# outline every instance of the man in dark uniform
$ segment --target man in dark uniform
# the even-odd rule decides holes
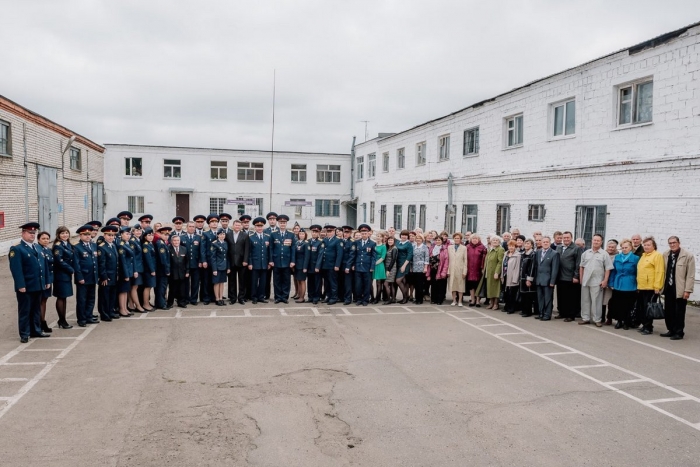
[[[249,235],[249,256],[247,260],[248,268],[252,273],[251,293],[252,303],[255,304],[259,301],[263,303],[268,303],[265,297],[265,286],[266,274],[270,267],[269,260],[270,236],[263,231],[263,227],[265,223],[265,218],[259,217],[254,220],[255,229],[255,233]]]
[[[269,212],[266,217],[269,226],[264,229],[264,233],[265,233],[271,237],[272,233],[278,231],[277,222],[277,214],[274,212]],[[271,267],[267,272],[265,287],[265,299],[269,300],[271,293],[271,283],[273,272]]]
[[[200,298],[204,305],[208,305],[212,301],[214,297],[212,277],[212,270],[207,261],[207,257],[211,243],[217,239],[217,235],[219,215],[211,213],[206,219],[210,229],[206,231],[202,234],[202,239],[200,251],[200,255],[203,269],[200,273]]]
[[[170,259],[169,248],[167,242],[171,229],[173,228],[165,226],[158,229],[160,235],[159,239],[155,241],[156,263],[156,278],[155,301],[154,308],[166,310],[171,308],[167,306],[166,299],[166,293],[170,272]]]
[[[40,227],[39,223],[31,222],[21,226],[22,232],[22,239],[19,244],[11,247],[9,254],[9,262],[18,304],[18,321],[20,341],[27,344],[29,337],[49,337],[50,335],[43,332],[41,328],[41,296],[47,287],[44,281],[43,269],[44,265],[44,258],[35,247],[34,242],[37,231]]]
[[[92,226],[85,225],[76,230],[80,237],[79,242],[73,246],[74,258],[74,281],[76,285],[76,316],[79,326],[83,327],[87,324],[93,322],[93,312],[95,303],[96,287],[98,280],[98,265],[97,250],[91,241]]]
[[[316,266],[321,248],[322,242],[319,238],[319,232],[322,230],[320,225],[315,224],[310,226],[310,229],[312,233],[311,239],[309,241],[310,251],[309,266],[307,276],[307,284],[309,300],[315,305],[317,305],[320,298],[321,275],[317,273]]]
[[[144,214],[138,218],[139,223],[140,222],[142,229],[143,230],[148,227],[151,227],[152,219],[153,221],[153,216],[149,214]]]
[[[99,232],[99,230],[102,226],[102,222],[95,220],[93,220],[89,222],[85,225],[89,225],[93,227],[93,231],[91,233],[91,242],[95,242]]]
[[[233,221],[233,229],[228,232],[226,236],[226,241],[228,245],[228,252],[230,271],[228,278],[228,291],[229,303],[233,305],[237,302],[241,304],[245,304],[245,296],[248,286],[246,279],[245,272],[248,271],[246,259],[249,255],[249,248],[248,233],[242,230],[242,224],[240,220]]]
[[[330,306],[338,302],[338,291],[337,274],[340,269],[342,258],[342,249],[341,242],[335,235],[335,226],[331,225],[325,225],[327,235],[322,244],[322,251],[318,258],[316,266],[316,272],[322,272],[323,276],[324,286],[327,297],[326,303]]]
[[[255,228],[251,227],[250,223],[252,219],[250,215],[246,214],[244,214],[240,216],[239,220],[241,221],[242,225],[242,231],[246,232],[246,233],[250,234],[255,232]]]
[[[244,302],[251,299],[251,292],[252,272],[247,266],[243,268],[243,281],[245,285],[245,293],[243,298]],[[255,232],[254,228],[250,227],[251,216],[247,214],[243,214],[239,219],[242,224],[241,228],[242,232],[245,232],[247,237],[248,237]],[[249,242],[246,242],[246,248],[249,248]],[[245,258],[247,259],[247,254]]]
[[[116,225],[107,225],[101,229],[104,236],[104,241],[97,247],[99,284],[98,291],[98,312],[102,321],[112,321],[112,316],[114,308],[117,302],[117,296],[116,291],[118,264],[118,253],[114,243],[114,239],[119,229]]]
[[[180,236],[171,235],[170,240],[170,244],[169,248],[170,260],[169,293],[168,291],[167,307],[171,308],[176,300],[180,308],[187,308],[188,294],[186,288],[187,280],[189,276],[189,258],[186,244],[182,244]]]
[[[229,224],[233,217],[230,214],[226,213],[221,213],[219,216],[219,229],[223,229],[226,234],[227,234],[232,230],[229,228]]]
[[[201,236],[195,233],[196,228],[194,222],[187,222],[187,233],[181,238],[186,244],[189,257],[189,275],[187,288],[189,296],[188,300],[190,304],[197,305],[200,285],[200,269],[202,265],[201,254]]]
[[[352,236],[352,227],[346,225],[342,227],[343,235],[342,245],[343,249],[342,269],[339,275],[339,291],[342,291],[344,298],[344,305],[348,305],[352,303],[354,283],[354,265],[356,248]]]
[[[185,235],[186,231],[183,226],[186,222],[186,221],[182,216],[177,216],[172,219],[173,226],[174,224],[174,229],[171,234],[171,238],[174,236],[183,237],[181,236]]]
[[[356,292],[355,293],[355,301],[357,306],[367,306],[370,300],[372,285],[372,277],[376,261],[376,250],[375,252],[376,243],[369,238],[371,228],[366,224],[361,224],[358,229],[362,236],[361,240],[355,242],[355,262],[354,260]]]
[[[120,221],[122,227],[130,227],[130,222],[133,218],[133,214],[131,212],[127,211],[121,211],[117,216],[117,217]]]
[[[119,228],[121,224],[118,218],[114,217],[116,218],[111,218],[107,221],[106,225],[109,226],[116,226]],[[105,240],[103,235],[101,235],[97,238],[96,242],[97,246],[100,246]]]
[[[204,231],[204,223],[206,220],[206,216],[202,215],[197,215],[192,219],[195,223],[195,233],[200,236],[203,235]]]
[[[270,265],[273,269],[274,281],[274,289],[275,303],[288,303],[291,284],[291,270],[295,265],[295,247],[294,249],[295,238],[294,234],[286,229],[289,218],[286,214],[281,214],[277,218],[279,229],[271,234],[271,252]]]

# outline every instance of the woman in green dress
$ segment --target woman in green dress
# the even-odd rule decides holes
[[[485,259],[483,280],[485,280],[487,290],[486,297],[490,300],[490,304],[486,309],[498,310],[499,304],[498,302],[501,289],[501,276],[503,259],[505,254],[505,250],[501,245],[501,238],[497,236],[493,236],[490,240],[490,248]]]
[[[376,261],[373,276],[375,283],[375,295],[372,304],[379,304],[382,293],[384,284],[386,278],[386,272],[384,262],[386,255],[387,247],[386,249],[385,241],[386,235],[382,232],[377,235],[376,242],[377,244],[375,248],[376,256]]]

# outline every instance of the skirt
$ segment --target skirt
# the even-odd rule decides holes
[[[142,285],[147,288],[152,288],[156,286],[156,276],[149,273],[144,273],[143,275],[139,274],[139,277],[142,278]]]
[[[474,281],[466,280],[465,283],[465,293],[469,293],[472,290],[476,290],[478,287],[480,281]]]
[[[294,278],[294,280],[299,281],[305,281],[307,278],[307,273],[302,271],[304,270],[300,268],[295,268],[295,270],[293,274]]]
[[[117,292],[118,294],[123,293],[127,293],[131,290],[132,282],[131,280],[127,281],[123,280],[124,279],[119,279],[117,283]]]
[[[390,283],[391,283],[395,282],[397,273],[397,267],[395,264],[391,269],[391,270],[386,271],[386,281]]]
[[[411,271],[411,266],[407,265],[403,273],[400,269],[397,264],[395,271],[395,279],[399,279],[404,277],[408,275]]]
[[[71,282],[56,281],[53,285],[53,296],[59,298],[67,298],[73,296],[73,287]]]
[[[132,277],[130,281],[132,284],[132,286],[138,286],[143,285],[143,272],[138,272],[138,277],[134,278]]]
[[[48,299],[49,298],[52,296],[52,286],[48,287],[50,288],[44,290],[42,293],[42,298]]]
[[[227,279],[227,274],[226,270],[217,270],[217,275],[212,275],[212,282],[213,284],[217,284],[226,283]]]

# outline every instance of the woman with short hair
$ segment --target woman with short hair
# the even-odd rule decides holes
[[[43,275],[45,284],[45,288],[42,292],[40,305],[41,313],[41,327],[43,332],[48,333],[52,333],[52,328],[49,327],[46,321],[46,306],[48,298],[52,296],[52,286],[54,279],[53,267],[54,261],[52,251],[49,247],[50,243],[50,233],[43,231],[38,233],[36,238],[39,246],[40,254],[43,259]],[[66,323],[67,327],[59,325],[62,328],[73,328]]]
[[[387,250],[387,246],[385,245],[386,233],[380,231],[376,236],[376,247],[375,245],[376,260],[373,275],[373,279],[375,283],[375,295],[372,304],[378,304],[380,301],[384,287],[385,280],[387,279],[387,272],[385,266],[385,262]]]
[[[504,256],[502,264],[501,278],[504,289],[505,287],[504,295],[505,305],[503,311],[508,314],[512,314],[516,311],[517,303],[517,298],[520,282],[520,273],[521,255],[517,248],[517,241],[511,240],[507,243],[508,251]]]
[[[386,296],[386,301],[382,304],[386,305],[395,303],[395,289],[394,284],[396,280],[398,251],[396,247],[396,238],[390,235],[387,238],[386,247],[387,249],[385,261],[386,273],[386,280],[384,284],[384,288]]]
[[[397,262],[396,283],[402,294],[402,299],[399,303],[404,304],[408,303],[409,297],[409,288],[407,282],[408,275],[411,271],[411,266],[413,259],[413,246],[409,241],[409,232],[406,230],[402,230],[400,234],[400,241],[396,246],[398,251],[397,256]]]
[[[447,247],[449,260],[448,275],[448,287],[451,291],[453,300],[451,306],[463,307],[462,298],[463,292],[465,288],[465,282],[467,274],[468,265],[467,252],[466,248],[462,243],[462,234],[458,232],[453,235],[453,244]]]
[[[53,246],[54,271],[53,296],[56,297],[56,310],[59,318],[58,323],[60,328],[67,328],[68,324],[66,320],[66,308],[67,298],[73,296],[73,290],[72,279],[74,272],[74,256],[73,247],[70,241],[70,230],[65,226],[61,226],[57,228]]]
[[[472,234],[466,247],[467,251],[467,275],[465,283],[465,292],[470,293],[470,299],[469,306],[480,307],[479,299],[476,295],[476,290],[481,279],[485,260],[487,252],[486,248],[481,241],[481,237],[477,234]]]
[[[628,330],[631,324],[631,314],[637,298],[637,265],[640,259],[634,252],[633,244],[628,238],[621,241],[621,251],[615,257],[613,261],[614,268],[610,273],[608,282],[609,286],[612,291],[612,296],[609,303],[608,316],[617,319],[615,329],[621,329]]]
[[[491,248],[488,252],[484,264],[484,272],[482,281],[485,281],[486,289],[486,298],[490,301],[490,305],[486,309],[499,310],[499,298],[501,290],[501,279],[502,265],[505,254],[505,251],[501,245],[502,240],[499,236],[495,235],[490,238],[490,244]]]
[[[658,299],[663,288],[665,273],[665,266],[662,255],[658,252],[656,243],[654,237],[648,237],[643,240],[642,244],[644,251],[637,265],[637,288],[639,292],[637,304],[638,319],[643,325],[640,334],[647,335],[653,334],[653,319],[646,318],[646,312],[647,306],[653,299]]]
[[[424,238],[422,234],[415,234],[415,244],[413,248],[413,259],[411,277],[411,281],[415,289],[415,304],[419,305],[423,303],[424,295],[424,283],[427,271],[428,271],[429,253],[428,248],[423,242]]]
[[[440,236],[436,236],[430,253],[429,262],[429,277],[426,279],[432,284],[430,297],[431,299],[431,304],[442,305],[446,296],[447,280],[447,275],[449,267],[449,255],[447,250],[447,246],[443,244],[443,240]]]

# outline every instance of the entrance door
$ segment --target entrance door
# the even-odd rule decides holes
[[[180,216],[187,220],[191,219],[190,218],[189,211],[189,194],[176,193],[176,216]]]
[[[357,225],[357,204],[355,203],[348,203],[346,209],[346,217],[348,224],[349,225],[353,226]]]
[[[37,166],[38,217],[38,221],[41,225],[41,229],[50,232],[55,232],[59,224],[58,213],[57,178],[57,169],[41,166]]]
[[[92,185],[92,219],[102,222],[105,220],[103,218],[104,214],[104,187],[103,183],[93,182]]]

